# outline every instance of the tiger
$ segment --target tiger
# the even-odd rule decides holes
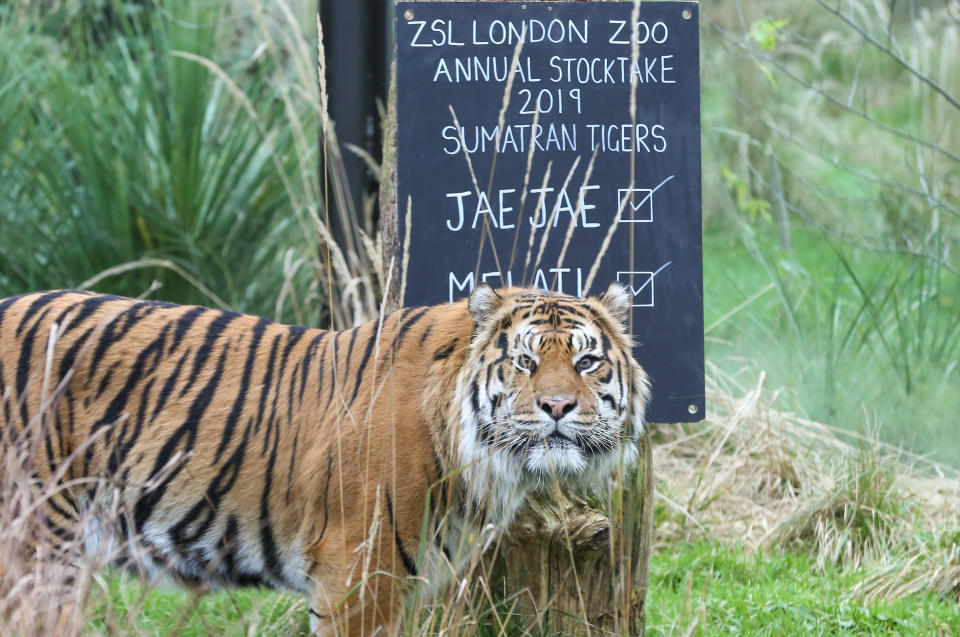
[[[44,506],[44,526],[61,543],[88,532],[87,551],[106,551],[116,563],[196,587],[256,585],[304,594],[308,600],[311,631],[319,635],[360,635],[397,629],[405,597],[414,586],[438,585],[461,568],[470,545],[486,528],[502,534],[528,494],[549,480],[573,488],[603,486],[616,472],[634,465],[651,387],[646,372],[633,357],[628,325],[632,302],[626,289],[613,283],[601,296],[578,298],[537,289],[476,287],[469,297],[453,303],[402,309],[352,329],[333,331],[281,324],[235,312],[79,291],[33,293],[0,300],[0,431],[7,447],[39,431],[32,470],[40,480],[57,480],[61,486]],[[88,515],[109,508],[117,515]]]

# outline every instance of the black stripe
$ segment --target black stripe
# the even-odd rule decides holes
[[[80,325],[94,312],[103,305],[110,301],[121,300],[120,297],[109,295],[96,295],[84,301],[81,308],[76,317],[73,317],[63,334],[69,333],[71,330]]]
[[[321,332],[313,338],[302,363],[303,371],[301,377],[298,400],[302,404],[307,379],[310,369],[310,365],[318,347],[330,332]],[[322,367],[320,372],[322,376]]]
[[[410,328],[417,324],[417,323],[430,310],[430,306],[423,308],[413,314],[401,327],[394,342],[397,344],[394,346],[398,348],[403,346],[403,340]]]
[[[285,356],[281,355],[281,359],[276,380],[272,389],[273,398],[270,405],[269,416],[265,433],[261,455],[266,453],[270,436],[272,430],[276,430],[276,435],[279,436],[279,424],[277,420],[277,405],[285,371]],[[278,342],[282,335],[278,334],[274,342]],[[285,347],[285,353],[289,353]]]
[[[180,358],[176,364],[172,372],[167,378],[157,398],[157,402],[151,415],[151,421],[155,419],[166,404],[178,380],[184,364],[192,351],[192,348],[188,348]]]
[[[68,388],[64,399],[67,409],[67,426],[69,435],[72,439],[75,431],[74,426],[75,422],[74,399],[69,389]]]
[[[280,374],[278,378],[278,384],[282,383],[285,373],[287,362],[293,348],[298,343],[305,333],[306,329],[298,326],[289,326],[290,335],[281,357],[280,370]],[[294,380],[291,374],[290,384],[292,388]]]
[[[212,311],[207,308],[198,306],[190,309],[183,314],[177,321],[175,329],[168,354],[172,354],[180,345],[185,335],[200,315],[208,311]]]
[[[43,518],[44,526],[58,539],[58,543],[62,546],[70,544],[74,541],[74,534],[72,530],[63,527],[53,521],[50,517],[45,515]]]
[[[36,333],[45,316],[49,311],[49,307],[41,315],[26,334],[21,343],[20,353],[16,375],[16,385],[17,399],[20,403],[21,411],[22,427],[26,427],[28,423],[28,401],[24,397],[24,391],[29,378],[30,366],[32,358],[32,351]]]
[[[422,347],[427,338],[431,332],[433,326],[429,324],[422,334],[419,340],[419,345]]]
[[[66,352],[61,360],[59,371],[59,379],[62,380],[66,375],[69,370],[73,367],[76,357],[83,345],[96,328],[96,325],[90,327],[78,338],[74,342]],[[67,328],[75,326],[79,323],[76,320]]]
[[[221,557],[221,564],[217,566],[219,571],[228,583],[240,586],[258,586],[266,584],[262,573],[241,570],[237,555],[240,548],[239,525],[236,515],[230,515],[223,535],[218,543],[217,552]]]
[[[48,426],[49,415],[46,413],[42,415],[44,434],[44,444],[48,467],[48,469],[51,475],[55,473],[58,463],[53,448],[53,441],[52,437],[54,431],[59,431],[61,427],[60,415],[57,413],[54,419],[54,426]]]
[[[29,320],[33,316],[44,306],[50,302],[67,294],[67,291],[60,290],[60,291],[49,292],[36,297],[34,301],[28,307],[23,314],[16,330],[15,335],[19,337]]]
[[[283,385],[290,353],[295,345],[302,337],[307,329],[299,326],[288,326],[288,339],[281,356],[279,368],[279,373],[275,385],[273,399],[271,404],[270,417],[268,425],[268,429],[275,425],[279,427],[277,411],[280,394]],[[288,403],[288,423],[292,423],[292,395],[296,370],[295,368],[288,383],[290,399]],[[266,436],[264,442],[264,453],[266,450]],[[278,333],[278,339],[281,337]]]
[[[259,525],[260,529],[260,538],[265,569],[277,581],[281,584],[285,584],[280,558],[273,532],[269,509],[269,501],[271,497],[273,474],[277,456],[279,437],[278,429],[273,436],[273,445],[270,453],[264,478],[264,487],[261,495]],[[265,434],[269,436],[269,429]]]
[[[113,398],[102,416],[91,428],[91,436],[103,427],[113,425],[121,416],[125,410],[130,393],[145,374],[149,375],[160,361],[169,329],[168,325],[156,339],[139,353],[122,388]],[[92,444],[87,446],[84,454],[83,475],[89,475],[89,468],[96,446]],[[147,360],[153,357],[150,367],[146,370]],[[109,439],[109,434],[105,438],[106,443]],[[113,458],[110,465],[114,464]]]
[[[390,315],[384,322],[384,325],[390,324],[394,326],[393,338],[390,345],[390,348],[395,358],[398,339],[405,320],[411,310],[410,308],[403,308],[403,309]]]
[[[206,328],[203,341],[197,348],[192,369],[178,397],[183,398],[192,387],[203,368],[216,342],[232,321],[241,315],[234,313],[223,312],[210,322]]]
[[[139,302],[130,306],[111,321],[104,329],[90,362],[88,374],[88,381],[93,379],[97,368],[111,345],[123,338],[126,334],[137,322],[157,309],[147,302]],[[138,315],[139,310],[146,310],[142,315]]]
[[[30,295],[28,294],[22,294],[4,299],[0,303],[0,327],[2,327],[3,321],[4,316],[9,308],[18,301]]]
[[[182,450],[186,455],[192,451],[200,422],[213,397],[222,376],[228,347],[224,346],[216,369],[207,384],[197,395],[190,406],[186,420],[167,438],[156,458],[150,476],[152,478],[160,474],[171,460],[183,440]],[[162,498],[167,488],[172,481],[186,465],[187,459],[185,458],[169,471],[165,479],[151,490],[141,495],[134,508],[134,523],[136,532],[142,532],[145,524],[156,505]]]
[[[363,379],[363,373],[369,361],[373,347],[377,339],[376,328],[372,325],[373,333],[368,336],[366,347],[359,365],[356,371],[356,381],[348,406],[351,406],[356,399]]]
[[[255,362],[257,358],[259,345],[269,321],[260,318],[252,329],[252,335],[238,392],[230,413],[226,419],[220,441],[211,464],[216,464],[229,444],[243,409],[246,400]]]
[[[298,449],[299,437],[301,430],[303,418],[296,420],[296,429],[291,448],[290,459],[287,480],[286,501],[290,503],[293,471]],[[288,385],[287,425],[292,426],[294,419],[293,409],[294,401],[294,393],[296,382],[297,374],[306,375],[306,370],[298,365],[294,367],[293,374]]]
[[[336,383],[338,362],[337,358],[338,340],[345,332],[338,332],[331,340],[331,349],[332,353],[331,357],[329,381],[329,391],[324,408],[319,411],[323,414],[331,404]],[[321,357],[321,371],[323,367],[323,359],[326,354],[326,347]],[[318,393],[322,388],[322,383],[318,383]]]
[[[235,581],[235,575],[237,571],[236,545],[239,534],[239,524],[235,515],[230,515],[227,520],[225,529],[218,543],[217,552],[220,557],[221,572],[226,579],[231,582]]]
[[[386,491],[386,503],[390,522],[394,529],[394,537],[396,547],[404,567],[410,575],[415,576],[417,575],[416,565],[404,548],[400,535],[398,525],[395,523],[391,495],[389,488]]]
[[[612,395],[604,393],[606,394],[600,394],[600,398],[602,402],[609,403],[610,407],[616,412],[619,412],[618,407],[616,401]]]
[[[350,330],[350,338],[346,358],[346,368],[343,376],[344,380],[348,377],[351,365],[351,360],[352,352],[360,327],[357,327]]]
[[[601,330],[602,348],[603,354],[606,356],[609,352],[611,348],[611,342],[609,338],[605,332]]]
[[[102,377],[99,387],[95,395],[95,399],[99,399],[107,388],[113,377],[115,371],[122,362],[118,360],[113,362]]]
[[[317,545],[321,541],[325,534],[329,518],[328,498],[330,485],[332,476],[332,462],[333,458],[332,454],[332,450],[328,449],[327,454],[328,461],[327,472],[323,495],[323,522],[319,534],[312,543],[312,545]]]
[[[445,346],[436,351],[433,355],[433,360],[437,361],[448,358],[453,352],[458,343],[458,339],[454,339],[454,340]]]
[[[329,348],[324,344],[318,364],[317,395],[318,405],[320,400],[320,395],[323,389],[323,381],[325,369],[325,365],[326,353]],[[332,342],[335,342],[337,333],[327,332],[328,335],[333,334]],[[323,409],[318,412],[323,415]],[[331,379],[333,375],[331,371]]]
[[[295,392],[298,375],[302,371],[299,365],[294,365],[293,372],[289,382],[287,383],[288,387],[287,406],[287,421],[288,425],[292,425],[294,421],[293,407],[294,405],[294,392]]]
[[[289,326],[288,330],[290,334],[288,340],[287,344],[284,350],[281,362],[281,380],[283,376],[283,372],[292,349],[299,341],[306,332],[306,328],[295,326]]]
[[[111,474],[115,473],[123,459],[127,458],[130,451],[139,438],[143,427],[147,420],[146,414],[149,404],[149,397],[156,379],[152,377],[147,383],[141,393],[141,400],[136,419],[128,419],[123,425],[121,430],[118,434],[115,445],[115,451],[112,455],[111,463],[115,458],[118,464],[109,469]],[[127,437],[128,428],[132,429]]]
[[[0,403],[2,403],[4,411],[4,419],[3,423],[5,427],[11,425],[9,406],[9,401],[5,395],[6,391],[4,380],[4,372],[3,361],[0,359]],[[1,435],[6,432],[0,432]]]
[[[63,323],[68,314],[75,311],[77,307],[83,305],[78,300],[77,302],[73,302],[68,305],[60,313],[54,320],[54,321],[58,326],[62,326]]]
[[[47,508],[53,511],[61,517],[67,520],[74,520],[76,517],[68,512],[56,502],[56,493],[54,495],[47,499],[45,503]]]
[[[169,532],[171,539],[175,545],[182,549],[188,548],[188,544],[195,541],[204,535],[213,523],[223,498],[233,487],[242,468],[250,432],[248,428],[234,451],[219,469],[216,475],[209,484],[204,494],[184,516],[175,524],[171,528]],[[193,533],[186,535],[187,527],[197,521],[202,514],[206,517],[198,523]]]
[[[470,389],[470,393],[471,405],[474,411],[474,415],[480,417],[479,391],[479,387],[478,382],[474,379],[472,383]]]
[[[265,412],[267,398],[270,393],[276,360],[276,356],[281,335],[277,334],[274,338],[272,343],[266,371],[261,384],[261,390],[258,410],[256,418],[254,422],[254,431],[258,432],[263,421],[263,417]],[[266,437],[264,444],[266,444]]]

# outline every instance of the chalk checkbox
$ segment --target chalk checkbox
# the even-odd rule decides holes
[[[626,197],[626,202],[622,213],[619,220],[620,223],[653,223],[653,190],[648,188],[619,188],[617,198],[618,206]]]
[[[655,273],[650,271],[617,271],[617,281],[626,286],[632,297],[632,307],[654,307],[655,303],[654,288],[654,279]]]

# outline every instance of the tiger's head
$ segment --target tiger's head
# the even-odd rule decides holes
[[[467,304],[475,326],[466,361],[458,377],[456,405],[459,409],[458,455],[473,497],[494,495],[496,514],[509,518],[527,488],[554,479],[599,487],[617,466],[631,465],[637,457],[637,439],[644,425],[644,411],[650,392],[648,377],[633,357],[627,327],[631,305],[627,291],[615,283],[602,296],[580,299],[556,293],[527,289],[494,290],[486,285],[476,288]]]

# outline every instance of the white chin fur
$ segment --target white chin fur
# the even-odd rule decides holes
[[[527,451],[524,461],[524,466],[527,471],[542,478],[547,478],[555,476],[564,476],[579,475],[587,469],[588,464],[583,452],[570,442],[562,445],[549,445],[539,444]]]

